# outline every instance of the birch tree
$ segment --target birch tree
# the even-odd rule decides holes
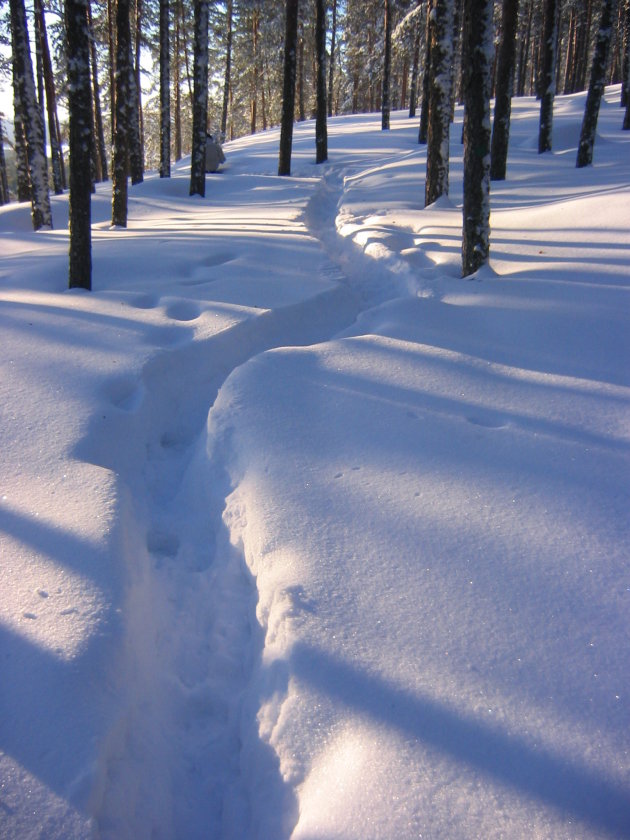
[[[69,139],[70,164],[69,225],[70,240],[69,251],[69,286],[91,289],[91,186],[92,105],[89,65],[89,40],[87,10],[87,0],[65,0],[65,19],[68,60],[68,97],[70,126]]]
[[[17,108],[21,113],[27,157],[30,191],[32,224],[34,229],[52,228],[52,219],[44,144],[44,131],[41,113],[37,103],[24,0],[10,0],[11,33],[13,54],[14,92]]]

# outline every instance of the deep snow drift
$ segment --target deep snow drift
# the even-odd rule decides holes
[[[319,838],[585,838],[630,836],[630,733],[629,404],[630,133],[620,131],[619,89],[611,88],[602,107],[593,168],[574,169],[584,95],[556,99],[553,154],[536,155],[537,103],[515,99],[507,181],[493,185],[491,265],[467,282],[460,278],[461,149],[452,131],[451,198],[422,210],[425,149],[416,145],[417,124],[398,113],[385,133],[375,115],[330,120],[330,162],[315,167],[313,123],[296,127],[292,178],[277,178],[277,131],[229,143],[224,171],[208,177],[206,199],[189,198],[186,161],[166,181],[152,176],[130,191],[129,228],[110,230],[108,188],[100,185],[93,201],[94,292],[67,291],[67,197],[53,198],[54,232],[31,232],[28,206],[0,207],[0,546],[2,569],[0,612],[0,833],[3,838]]]

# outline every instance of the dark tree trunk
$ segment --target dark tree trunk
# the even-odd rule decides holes
[[[422,86],[422,95],[418,142],[421,144],[426,144],[428,131],[429,107],[429,102],[431,86],[430,74],[431,58],[431,30],[430,9],[429,0],[427,0],[426,26],[425,39],[425,57]]]
[[[521,42],[521,46],[519,52],[519,58],[517,84],[517,96],[521,97],[525,95],[526,84],[530,49],[531,33],[533,17],[533,0],[529,0],[527,8],[527,15],[524,35]]]
[[[27,148],[22,109],[18,96],[15,92],[16,83],[16,77],[14,72],[14,125],[17,180],[17,192],[18,202],[30,202],[31,198],[31,190],[29,176]]]
[[[138,75],[133,58],[133,47],[130,41],[128,63],[129,73],[128,127],[129,135],[129,156],[131,181],[133,185],[143,182],[144,170],[142,143],[142,133],[140,117],[140,91],[138,85]]]
[[[328,83],[328,116],[332,118],[333,112],[334,73],[335,65],[336,35],[337,15],[337,0],[333,0],[332,5],[331,35],[330,56],[330,61]]]
[[[10,197],[7,174],[6,163],[4,148],[4,132],[1,115],[0,116],[0,204],[4,205],[10,202]]]
[[[87,4],[88,26],[88,30],[90,42],[90,62],[92,77],[92,94],[94,110],[95,144],[98,151],[98,156],[100,161],[101,175],[102,180],[106,182],[109,178],[105,138],[100,97],[100,88],[98,78],[98,69],[96,45],[94,36],[90,1],[88,0]]]
[[[390,127],[390,111],[391,107],[390,98],[391,54],[391,0],[384,0],[384,59],[383,72],[382,95],[382,130],[388,130]]]
[[[196,195],[205,196],[205,158],[207,123],[208,89],[208,0],[195,0],[194,67],[193,124],[190,195]]]
[[[316,122],[316,162],[321,163],[327,160],[328,156],[327,147],[327,116],[326,93],[326,5],[325,0],[316,0],[316,29],[315,33],[316,43],[317,83]]]
[[[541,101],[538,152],[543,153],[552,149],[552,131],[553,109],[555,90],[555,72],[557,52],[557,24],[559,0],[545,0],[545,8],[542,50],[542,69],[540,79],[540,87]]]
[[[415,23],[416,28],[414,42],[414,50],[412,66],[409,100],[409,118],[415,118],[417,105],[417,95],[419,68],[419,63],[422,26],[419,14]],[[421,0],[418,0],[418,9],[421,4]]]
[[[11,29],[13,56],[14,81],[22,120],[27,154],[31,204],[31,214],[34,231],[44,228],[52,228],[52,219],[48,184],[46,160],[44,152],[44,134],[41,114],[36,97],[24,0],[10,0]]]
[[[109,59],[110,106],[111,140],[111,147],[113,150],[115,143],[116,113],[116,39],[115,35],[116,19],[116,15],[115,0],[107,0],[108,43]],[[112,159],[112,170],[114,164]]]
[[[160,0],[159,19],[160,57],[159,56],[160,73],[160,178],[169,178],[171,174],[170,161],[170,57],[169,34],[169,0]]]
[[[453,30],[453,0],[430,0],[429,20],[430,24],[430,84],[427,141],[427,163],[425,193],[425,206],[431,204],[443,195],[448,195],[449,185],[449,138],[452,82],[451,73]]]
[[[69,132],[70,162],[69,225],[70,240],[69,251],[69,286],[91,290],[91,174],[90,165],[92,141],[92,99],[89,69],[89,40],[87,10],[87,0],[65,0],[66,41],[68,50]]]
[[[620,106],[624,108],[627,104],[628,94],[630,87],[630,0],[625,0],[622,11],[623,31],[622,84]]]
[[[491,94],[493,6],[492,0],[465,0],[464,6],[463,81],[463,93],[465,114],[464,127],[463,221],[462,264],[464,277],[471,275],[488,261],[490,226],[490,98]]]
[[[174,13],[175,27],[175,45],[173,61],[174,112],[174,150],[175,160],[178,161],[182,158],[182,138],[181,115],[181,97],[180,74],[180,56],[181,50],[180,27],[180,17],[179,8],[180,0],[175,0],[175,9]]]
[[[257,114],[257,105],[259,81],[259,30],[260,10],[256,6],[253,11],[252,22],[252,55],[251,78],[250,113],[250,134],[256,134]]]
[[[223,96],[221,124],[221,140],[224,141],[227,134],[227,123],[231,78],[232,51],[233,33],[233,0],[228,0],[226,13],[227,21],[226,50],[226,59],[224,79]]]
[[[128,128],[129,110],[129,87],[131,75],[130,60],[131,43],[130,39],[129,0],[117,0],[116,9],[116,86],[115,133],[112,170],[112,226],[127,227],[128,188],[127,181],[129,132]]]
[[[298,121],[302,122],[306,120],[305,103],[304,63],[304,31],[303,22],[300,22],[299,28],[298,47],[298,66],[297,71],[298,75],[297,79],[298,91],[298,104],[299,108],[298,117]]]
[[[593,59],[589,86],[582,125],[576,163],[577,168],[581,168],[592,163],[596,130],[601,100],[604,90],[608,57],[612,34],[612,23],[616,0],[604,0],[601,17]]]
[[[504,0],[502,18],[502,35],[499,49],[494,117],[492,133],[491,150],[491,180],[504,180],[506,176],[511,110],[511,100],[513,92],[514,69],[519,0]]]
[[[292,146],[293,127],[295,108],[295,100],[297,44],[298,0],[286,0],[286,11],[283,86],[283,95],[278,175],[290,175]]]
[[[56,109],[56,96],[53,71],[48,41],[42,0],[35,0],[34,10],[35,14],[37,36],[41,57],[44,86],[45,88],[49,137],[51,149],[51,158],[53,181],[53,187],[55,194],[62,194],[65,184],[61,146],[57,128]]]

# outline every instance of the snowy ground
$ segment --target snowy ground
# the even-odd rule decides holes
[[[315,167],[313,123],[296,128],[292,178],[276,178],[278,135],[274,131],[228,144],[225,171],[208,177],[206,199],[189,198],[186,161],[168,182],[152,176],[130,191],[129,228],[110,230],[108,187],[100,187],[93,201],[94,292],[67,291],[67,198],[53,198],[54,231],[32,234],[27,206],[0,207],[0,555],[0,835],[8,840],[28,838],[331,840],[335,838],[630,838],[630,537],[629,530],[630,360],[630,132],[622,133],[617,87],[603,103],[593,168],[574,169],[584,95],[556,99],[554,154],[537,156],[537,105],[533,99],[515,100],[507,181],[492,187],[492,264],[471,281],[460,280],[461,113],[452,132],[451,198],[423,210],[425,150],[416,144],[417,124],[398,113],[385,134],[378,115],[331,120],[329,165]]]

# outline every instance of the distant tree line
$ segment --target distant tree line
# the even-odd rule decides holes
[[[602,86],[621,81],[626,128],[630,128],[630,0],[339,0],[47,0],[0,0],[0,40],[10,47],[11,55],[0,71],[13,84],[14,114],[0,117],[0,201],[31,201],[34,228],[51,226],[49,191],[73,190],[74,231],[87,224],[85,196],[95,183],[112,177],[112,224],[126,226],[127,180],[139,184],[147,167],[169,178],[171,162],[191,153],[191,194],[205,194],[204,149],[206,130],[226,140],[282,124],[279,173],[289,172],[293,120],[317,119],[316,159],[326,160],[326,118],[339,113],[381,112],[383,129],[388,130],[390,109],[409,109],[410,118],[420,111],[418,142],[428,142],[425,199],[427,205],[448,192],[447,137],[455,103],[464,103],[465,188],[464,235],[480,240],[464,246],[464,274],[472,272],[487,259],[487,226],[469,201],[488,209],[489,179],[505,178],[511,96],[536,95],[541,101],[539,151],[551,149],[554,94],[589,90],[578,165],[590,164]],[[491,137],[489,99],[496,95],[495,118]],[[70,172],[61,150],[70,146]],[[12,142],[7,139],[6,122],[13,122]],[[69,281],[82,285],[80,273]],[[59,113],[70,115],[66,126]]]

